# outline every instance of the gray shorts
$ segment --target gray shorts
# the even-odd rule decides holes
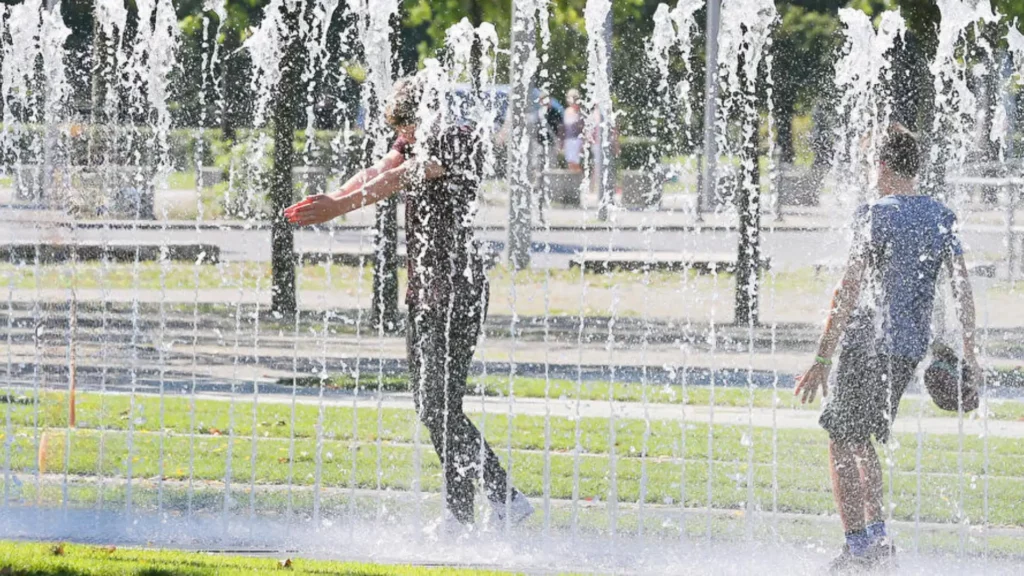
[[[887,355],[877,355],[863,348],[843,348],[839,359],[836,385],[818,421],[834,441],[868,442],[872,435],[880,442],[886,443],[902,397],[913,377],[919,361]]]

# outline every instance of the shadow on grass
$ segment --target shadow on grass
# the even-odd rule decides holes
[[[34,403],[34,399],[27,396],[21,395],[16,396],[12,394],[0,394],[0,404],[30,405]]]
[[[325,379],[315,376],[309,377],[287,378],[280,378],[276,384],[283,386],[289,386],[293,385],[304,388],[316,388],[322,385],[327,389],[344,390],[355,390],[357,386],[356,380],[350,376],[332,376]],[[358,389],[362,390],[392,392],[408,392],[410,389],[407,377],[403,376],[387,375],[379,378],[375,373],[365,377],[361,377],[358,382]]]

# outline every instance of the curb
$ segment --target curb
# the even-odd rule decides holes
[[[106,221],[60,222],[6,219],[0,221],[26,225],[39,224],[59,228],[92,230],[99,229],[122,230],[196,230],[203,231],[236,230],[269,231],[272,226],[267,222],[251,223],[232,221],[187,222],[135,221]],[[737,225],[686,224],[644,225],[643,223],[617,226],[596,223],[582,223],[577,225],[532,226],[533,232],[630,232],[634,231],[669,232],[737,232]],[[760,230],[764,232],[780,233],[832,232],[846,230],[845,222],[835,226],[819,225],[761,225]],[[349,224],[341,224],[330,227],[312,226],[308,230],[325,231],[371,231],[375,228],[369,225]],[[981,225],[980,229],[972,226],[964,227],[961,231],[971,233],[1006,234],[1006,228],[995,225]],[[507,231],[506,225],[474,225],[473,230],[483,232]],[[1013,228],[1014,234],[1024,234],[1024,225]],[[404,225],[399,224],[398,230],[404,233]]]
[[[266,222],[250,223],[231,221],[215,221],[191,223],[183,222],[139,221],[107,221],[59,222],[24,220],[1,220],[21,224],[41,224],[59,228],[92,230],[99,229],[122,230],[198,230],[202,231],[237,230],[270,231],[272,225]],[[584,223],[577,225],[554,225],[548,226],[536,225],[531,228],[535,232],[624,231],[685,232],[735,232],[738,226],[700,224],[634,225],[615,226],[606,224]],[[761,230],[767,232],[808,232],[841,230],[846,226],[761,226]],[[375,228],[369,225],[349,224],[340,224],[329,227],[309,226],[309,230],[371,231]],[[506,225],[473,225],[474,231],[495,232],[508,230]],[[404,233],[405,227],[400,224],[397,229]]]

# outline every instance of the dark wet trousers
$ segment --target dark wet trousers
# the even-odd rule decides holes
[[[448,509],[459,522],[470,525],[474,520],[474,479],[480,476],[481,464],[484,490],[489,501],[504,504],[509,488],[506,473],[496,455],[463,410],[463,399],[467,391],[467,379],[486,307],[487,287],[482,287],[469,294],[443,298],[440,306],[411,306],[407,339],[410,379],[419,418],[428,430],[444,471],[443,491]]]

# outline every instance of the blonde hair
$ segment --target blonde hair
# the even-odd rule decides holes
[[[416,76],[411,76],[400,79],[396,82],[385,106],[384,113],[385,120],[390,126],[395,127],[418,124],[418,112],[423,93],[423,86]]]

